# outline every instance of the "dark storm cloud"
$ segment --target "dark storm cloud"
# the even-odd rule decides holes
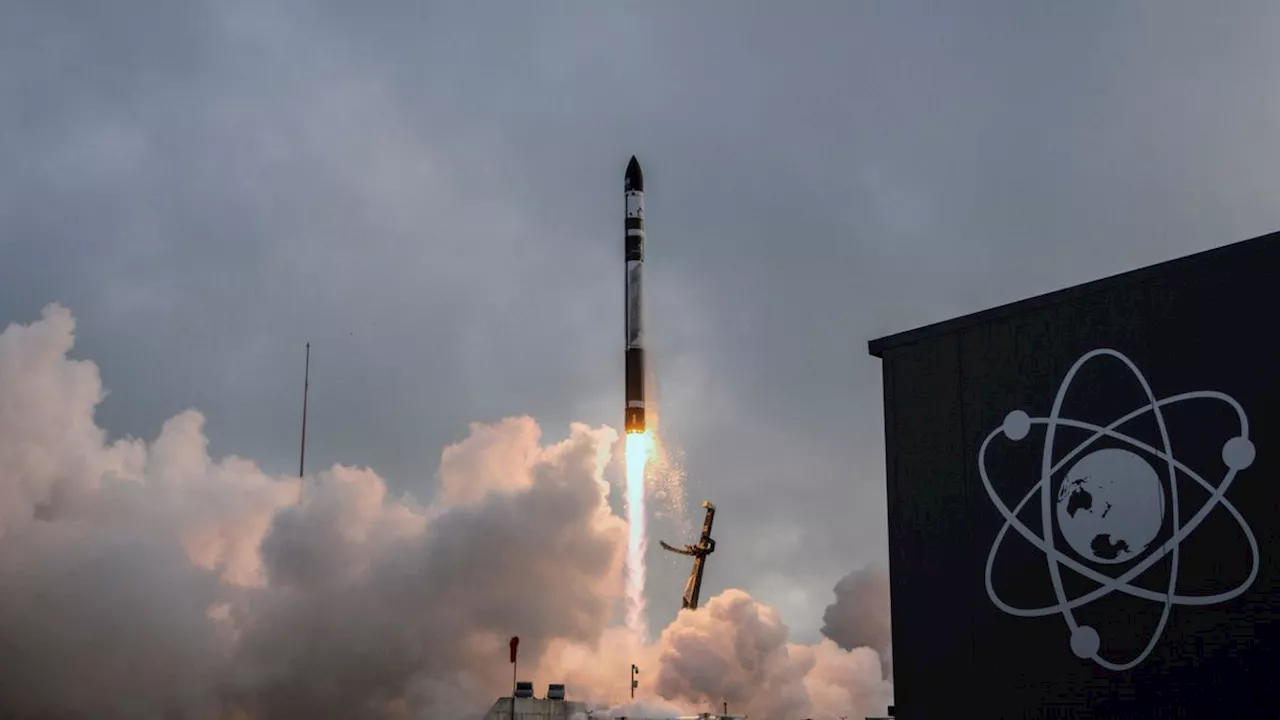
[[[1268,4],[1090,3],[1034,8],[1023,4],[855,3],[782,9],[762,3],[713,3],[655,9],[652,5],[133,3],[88,4],[6,3],[0,28],[0,318],[25,319],[53,299],[74,308],[82,322],[82,350],[99,361],[117,393],[99,411],[111,433],[147,433],[190,405],[205,411],[216,450],[241,452],[283,472],[295,462],[302,343],[314,342],[311,465],[371,464],[397,488],[430,496],[421,479],[469,421],[530,413],[549,427],[619,422],[619,180],[627,156],[638,153],[649,178],[649,302],[666,431],[684,451],[691,502],[711,497],[721,510],[706,594],[737,585],[782,608],[791,625],[814,640],[831,581],[885,552],[878,365],[864,355],[867,338],[1274,229],[1276,186],[1274,9]],[[653,570],[655,623],[672,618],[685,565],[663,559]]]

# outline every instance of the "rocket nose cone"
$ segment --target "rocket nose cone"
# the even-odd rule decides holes
[[[642,192],[644,183],[643,176],[640,166],[634,154],[630,159],[626,170],[625,183],[627,189]]]

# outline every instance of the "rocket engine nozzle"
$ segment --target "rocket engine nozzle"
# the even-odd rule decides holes
[[[624,431],[628,434],[643,434],[646,430],[646,422],[645,413],[643,408],[628,408],[625,413],[624,420]]]

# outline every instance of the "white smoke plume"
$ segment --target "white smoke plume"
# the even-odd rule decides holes
[[[659,660],[658,694],[665,698],[684,698],[706,703],[713,709],[727,701],[731,712],[766,718],[832,717],[865,713],[887,705],[892,690],[882,679],[878,652],[866,647],[844,652],[828,640],[812,647],[789,642],[789,631],[776,610],[759,603],[740,590],[727,590],[695,612],[683,611],[659,638]]]
[[[150,440],[110,440],[93,418],[104,391],[95,364],[69,358],[76,324],[68,310],[51,304],[40,320],[0,331],[0,658],[0,717],[180,718],[254,720],[273,718],[477,718],[510,687],[507,639],[520,635],[521,674],[538,683],[567,682],[571,697],[617,708],[629,701],[629,665],[643,667],[637,702],[663,714],[715,710],[727,701],[731,711],[762,717],[854,717],[883,710],[892,688],[881,678],[875,649],[793,645],[776,612],[738,591],[726,592],[695,612],[684,612],[654,643],[644,645],[615,623],[621,596],[626,524],[610,512],[603,474],[617,437],[613,430],[574,425],[567,440],[546,447],[530,417],[472,426],[470,437],[443,451],[436,494],[425,505],[412,497],[388,498],[385,482],[371,469],[336,466],[304,479],[269,475],[245,458],[210,458],[199,412],[178,413]]]
[[[884,676],[891,679],[892,669],[889,572],[883,564],[874,563],[851,572],[840,580],[833,589],[837,600],[825,609],[821,633],[842,649],[851,650],[861,647],[868,647],[878,652],[884,664]]]

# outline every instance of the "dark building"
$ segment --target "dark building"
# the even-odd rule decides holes
[[[954,718],[1280,718],[1280,333],[1280,232],[874,341],[869,351],[883,363],[896,715],[901,720]]]

